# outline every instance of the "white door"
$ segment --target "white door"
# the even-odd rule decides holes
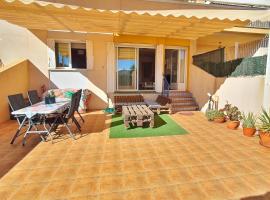
[[[173,47],[171,48],[166,48],[165,51],[165,62],[164,74],[166,78],[170,85],[170,89],[173,90],[178,90],[185,91],[186,89],[186,72],[187,56],[187,52],[185,48],[179,48]]]

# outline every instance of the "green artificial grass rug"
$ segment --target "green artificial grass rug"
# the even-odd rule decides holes
[[[156,115],[155,116],[155,124],[153,128],[149,127],[147,123],[144,127],[130,127],[127,129],[124,125],[123,119],[121,115],[119,114],[117,115],[112,116],[112,121],[110,127],[110,138],[129,138],[144,137],[161,136],[178,135],[187,134],[188,132],[173,120],[168,114]]]

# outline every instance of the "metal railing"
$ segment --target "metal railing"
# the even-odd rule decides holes
[[[163,78],[162,91],[162,95],[168,97],[169,95],[170,85],[165,76],[163,74]]]

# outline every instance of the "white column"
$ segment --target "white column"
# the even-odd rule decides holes
[[[93,41],[89,40],[86,40],[86,45],[87,61],[87,69],[93,69],[94,67],[94,61],[93,46]]]
[[[236,60],[239,56],[239,43],[237,42],[235,42],[235,58]]]
[[[162,91],[163,78],[164,68],[164,45],[162,44],[158,44],[156,50],[156,58],[155,78],[155,88],[156,92],[157,92],[161,93]]]
[[[267,57],[266,70],[265,79],[264,90],[263,107],[268,110],[270,109],[270,37],[268,39],[268,50]],[[270,30],[268,35],[270,36],[270,35]]]
[[[107,45],[107,92],[109,93],[113,93],[115,90],[116,71],[115,68],[115,47],[113,42],[108,42]]]

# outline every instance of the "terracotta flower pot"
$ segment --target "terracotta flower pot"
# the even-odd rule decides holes
[[[254,128],[243,128],[243,134],[246,136],[250,137],[254,136],[254,135],[256,131],[256,129]]]
[[[270,132],[260,132],[259,136],[260,138],[260,144],[266,147],[269,147],[270,149]]]
[[[227,128],[234,130],[238,128],[240,124],[240,121],[229,121],[227,125]]]
[[[225,117],[218,117],[214,119],[214,122],[219,123],[224,123],[225,121]]]

